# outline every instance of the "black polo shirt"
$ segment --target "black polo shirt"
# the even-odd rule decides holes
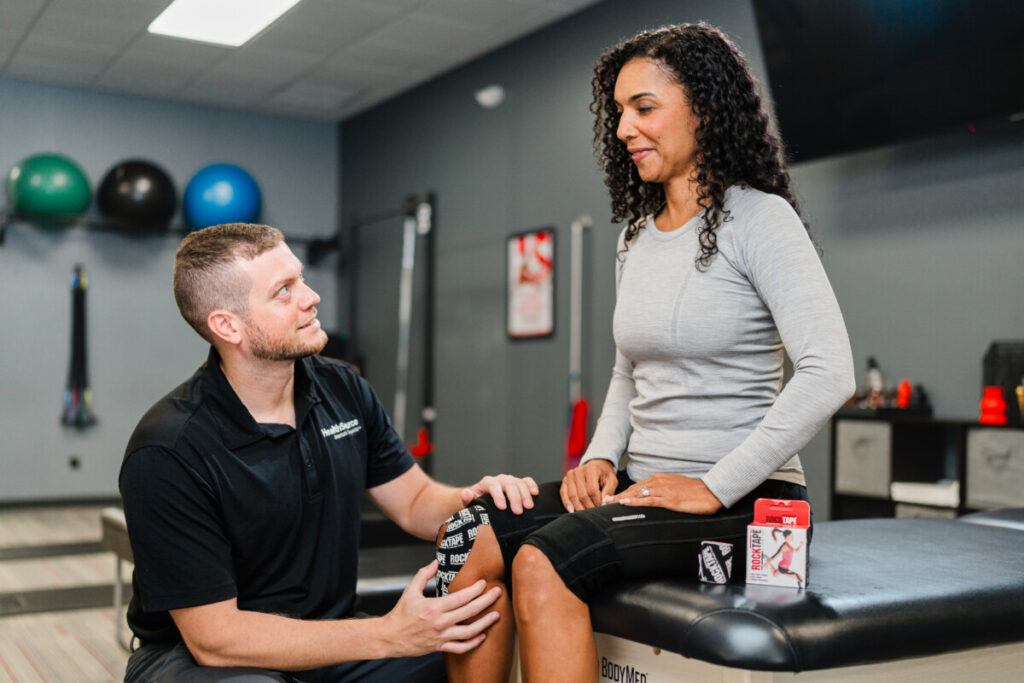
[[[129,441],[119,480],[135,563],[128,625],[144,642],[181,638],[166,610],[207,604],[237,597],[239,608],[303,618],[340,618],[352,612],[355,596],[361,511],[365,489],[388,482],[407,471],[414,463],[369,384],[344,363],[315,356],[295,362],[294,396],[297,426],[257,423],[238,398],[220,369],[219,355],[211,348],[209,359],[192,377],[154,405],[143,417]]]

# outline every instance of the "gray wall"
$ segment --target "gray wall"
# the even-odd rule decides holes
[[[726,30],[745,51],[757,76],[765,74],[752,9],[748,1],[610,0],[513,44],[342,124],[343,199],[347,212],[362,213],[397,204],[405,194],[430,189],[438,192],[437,381],[436,476],[461,483],[500,469],[547,479],[559,476],[566,428],[568,353],[568,250],[570,221],[583,212],[596,219],[588,257],[590,316],[586,322],[585,383],[595,411],[600,408],[614,358],[610,326],[614,298],[612,268],[617,227],[609,223],[608,200],[590,148],[589,82],[592,65],[603,48],[644,28],[672,22],[705,20]],[[1020,307],[1024,170],[1024,147],[1020,137],[998,139],[955,136],[806,164],[793,168],[796,189],[824,252],[824,260],[846,317],[860,374],[867,356],[876,355],[891,380],[909,377],[930,389],[938,415],[974,418],[977,412],[981,357],[990,339],[1024,337],[1024,307]],[[557,226],[557,330],[554,339],[512,342],[505,338],[504,240],[509,233],[545,225]],[[399,230],[397,221],[361,231],[358,340],[367,358],[367,374],[390,407],[393,388]],[[827,429],[802,452],[818,519],[828,518]],[[503,83],[510,97],[502,108],[488,112],[474,105],[473,91],[491,82]]]
[[[179,317],[170,288],[173,255],[178,240],[171,236],[139,238],[76,227],[60,232],[15,223],[0,253],[0,502],[107,497],[117,494],[116,477],[126,441],[139,417],[151,403],[189,376],[205,358],[206,346]],[[336,126],[74,90],[0,79],[0,169],[4,174],[23,157],[40,152],[61,152],[84,167],[94,188],[113,164],[128,157],[145,157],[162,165],[175,181],[180,196],[194,172],[210,162],[231,161],[251,171],[264,193],[264,221],[280,227],[288,235],[322,235],[334,232],[338,221],[338,134]],[[99,425],[82,431],[60,427],[59,418],[70,355],[70,276],[74,263],[84,263],[88,274],[88,360]],[[307,280],[324,295],[321,317],[330,325],[340,317],[335,265],[307,270]],[[78,455],[82,467],[70,469],[70,456]]]

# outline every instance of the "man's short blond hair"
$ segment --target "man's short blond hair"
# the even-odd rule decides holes
[[[210,227],[190,233],[183,239],[176,252],[173,276],[173,287],[175,299],[182,317],[206,340],[212,343],[214,338],[207,324],[208,314],[217,309],[225,309],[244,317],[248,315],[248,297],[252,284],[249,277],[235,266],[238,261],[251,260],[283,243],[283,234],[275,228],[264,225],[240,223],[229,223]]]

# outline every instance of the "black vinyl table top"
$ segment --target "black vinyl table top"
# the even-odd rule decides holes
[[[590,607],[595,630],[721,665],[752,670],[798,671],[838,667],[928,655],[1024,640],[1024,530],[1018,527],[933,519],[868,519],[816,523],[810,551],[807,590],[799,591],[783,587],[703,584],[688,578],[622,583],[599,594]]]

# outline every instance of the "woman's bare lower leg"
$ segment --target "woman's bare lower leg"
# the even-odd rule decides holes
[[[524,545],[513,560],[513,592],[515,615],[520,641],[520,659],[524,683],[550,680],[553,672],[557,671],[559,680],[585,682],[598,681],[597,655],[588,605],[567,588],[544,553],[532,545]]]
[[[483,614],[498,610],[501,616],[498,621],[486,631],[487,636],[481,645],[467,653],[460,655],[445,653],[444,657],[449,679],[453,683],[470,682],[477,683],[506,683],[511,668],[515,623],[512,611],[512,605],[504,579],[505,566],[495,534],[489,525],[480,525],[467,561],[450,585],[449,592],[471,585],[482,578],[486,580],[488,588],[495,586],[502,588],[502,595]],[[476,619],[470,619],[465,623],[470,623]]]

